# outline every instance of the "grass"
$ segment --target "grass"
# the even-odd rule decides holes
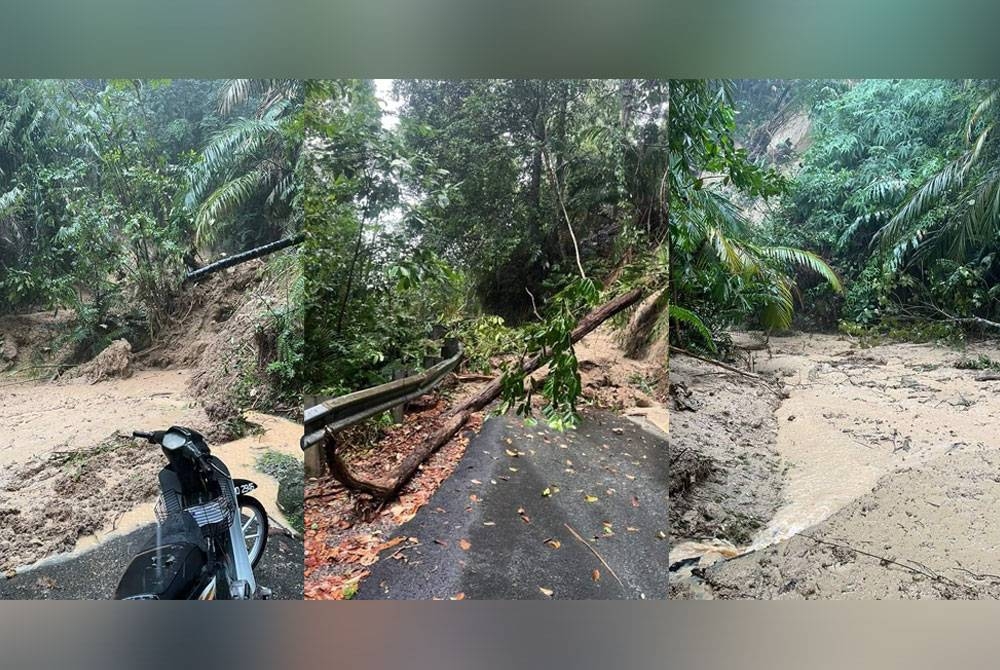
[[[279,482],[278,505],[294,529],[301,534],[304,530],[304,514],[303,495],[304,471],[302,462],[290,455],[272,450],[268,450],[257,458],[255,466],[257,470],[274,478]]]
[[[1000,371],[1000,362],[996,361],[985,355],[980,355],[975,358],[963,358],[958,360],[954,365],[955,369],[970,370],[987,370]]]

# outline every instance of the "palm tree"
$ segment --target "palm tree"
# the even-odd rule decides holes
[[[994,83],[973,110],[966,124],[966,148],[954,159],[917,189],[897,212],[877,233],[875,238],[881,250],[889,254],[890,268],[897,269],[912,253],[914,259],[925,260],[945,258],[960,262],[965,261],[971,253],[996,243],[1000,230],[1000,142],[995,139],[993,129],[997,120],[1000,86]],[[938,223],[926,215],[940,205],[948,208],[947,216]]]
[[[292,121],[301,104],[303,93],[302,82],[294,80],[264,80],[234,79],[226,82],[220,94],[219,111],[224,114],[233,114],[241,110],[246,113],[235,118],[213,137],[202,153],[201,161],[190,171],[186,205],[195,212],[195,230],[197,244],[210,246],[217,241],[223,228],[244,208],[252,203],[260,202],[272,211],[281,211],[289,206],[294,190],[294,174],[302,141],[292,130]]]
[[[715,309],[714,320],[755,320],[767,330],[789,327],[794,310],[795,270],[802,267],[819,274],[837,293],[843,289],[835,271],[815,253],[791,247],[760,244],[753,241],[753,230],[734,198],[740,195],[763,199],[783,192],[783,182],[775,174],[751,162],[733,140],[735,128],[728,83],[702,80],[672,82],[670,117],[670,165],[667,179],[671,206],[668,234],[670,285],[670,307],[662,311],[656,327],[669,326],[670,322],[686,325],[700,335],[710,349],[714,348],[710,331],[697,310]]]

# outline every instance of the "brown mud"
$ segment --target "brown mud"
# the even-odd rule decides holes
[[[201,431],[235,476],[250,479],[261,485],[255,493],[276,523],[291,528],[277,506],[277,481],[255,469],[258,457],[270,450],[300,458],[301,423],[254,411],[255,398],[264,398],[265,390],[246,386],[245,366],[263,364],[257,351],[264,315],[278,304],[287,281],[266,272],[260,260],[225,271],[183,292],[179,311],[150,347],[134,353],[126,340],[116,341],[92,360],[70,369],[62,364],[66,352],[59,346],[74,318],[67,312],[0,317],[0,372],[0,574],[55,556],[79,551],[152,521],[157,472],[164,462],[159,448],[127,438],[133,430],[153,430],[181,424]],[[297,416],[300,408],[276,408]]]
[[[700,405],[684,427],[686,413],[674,413],[672,449],[680,436],[691,440],[690,448],[709,456],[717,470],[685,498],[672,499],[672,513],[682,517],[696,511],[700,526],[681,523],[673,531],[674,596],[683,597],[748,598],[967,598],[1000,596],[999,528],[994,515],[1000,496],[1000,407],[997,376],[955,366],[981,355],[1000,360],[997,343],[971,343],[965,351],[929,344],[886,344],[865,348],[850,338],[831,335],[802,335],[771,339],[772,354],[756,352],[757,369],[777,381],[768,395],[751,379],[714,375],[691,396]],[[755,518],[752,531],[733,537],[725,524],[694,502],[717,495],[723,520],[733,513]],[[737,412],[732,404],[739,387],[745,391]],[[677,356],[673,382],[686,366]],[[719,436],[728,434],[742,436],[728,443]]]

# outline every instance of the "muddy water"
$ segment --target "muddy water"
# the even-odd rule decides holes
[[[84,450],[100,443],[116,431],[127,434],[136,429],[158,429],[177,424],[203,429],[210,424],[201,406],[187,391],[193,372],[182,370],[139,370],[130,377],[92,384],[84,379],[73,379],[55,383],[24,381],[0,386],[0,468],[12,468],[55,452]],[[261,486],[254,494],[264,505],[272,519],[286,527],[290,526],[277,507],[277,482],[254,468],[257,458],[270,449],[301,458],[299,443],[301,424],[277,417],[251,412],[245,418],[262,427],[262,433],[212,447],[213,452],[225,461],[234,477],[251,479]],[[84,551],[112,536],[127,533],[154,520],[153,501],[146,501],[125,512],[95,534],[79,538],[71,555]],[[50,485],[23,487],[18,495],[53,496]],[[128,470],[105,476],[105,486],[112,487],[118,480],[133,476]],[[46,506],[48,499],[19,501],[24,508]]]
[[[188,394],[187,388],[193,374],[189,370],[153,370],[136,372],[130,378],[93,384],[82,378],[57,383],[27,382],[0,386],[0,467],[54,451],[79,449],[97,444],[115,430],[128,434],[134,429],[156,429],[172,425],[205,425],[205,414]]]
[[[785,466],[783,504],[745,548],[714,540],[679,544],[671,552],[671,566],[698,555],[697,565],[688,561],[677,572],[678,579],[690,576],[692,570],[785,541],[800,532],[822,523],[896,473],[921,467],[963,447],[992,445],[1000,431],[1000,404],[995,400],[1000,382],[976,380],[976,372],[953,367],[959,359],[984,354],[1000,360],[1000,348],[994,345],[977,345],[964,352],[931,345],[894,344],[862,349],[848,339],[834,336],[814,335],[772,340],[773,358],[758,354],[758,369],[783,377],[789,396],[776,411],[777,426],[776,449]],[[696,597],[712,597],[701,584],[693,590]],[[948,519],[925,519],[944,528]],[[922,533],[934,531],[925,526]]]

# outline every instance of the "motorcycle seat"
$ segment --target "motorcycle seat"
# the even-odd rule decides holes
[[[188,513],[171,515],[161,526],[158,536],[154,535],[133,559],[121,579],[115,594],[115,599],[190,599],[204,581],[207,559],[203,537],[197,524]]]

